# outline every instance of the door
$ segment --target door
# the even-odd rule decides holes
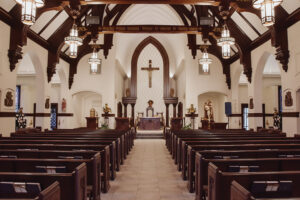
[[[58,104],[56,103],[51,103],[51,111],[50,122],[50,126],[51,130],[53,130],[57,129],[57,118],[58,108]]]

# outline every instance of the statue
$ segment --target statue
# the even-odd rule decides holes
[[[209,99],[206,103],[205,101],[204,108],[204,119],[210,121],[214,121],[214,119],[213,108],[212,103]]]
[[[107,102],[103,108],[103,112],[106,114],[107,114],[111,112],[111,108],[109,107],[108,106]]]
[[[286,92],[285,99],[285,105],[286,107],[290,107],[293,106],[293,100],[292,96],[291,91],[287,91],[289,92]]]
[[[4,101],[4,105],[7,107],[12,107],[13,105],[13,96],[12,91],[7,91],[5,100]]]
[[[45,105],[45,109],[49,109],[50,107],[50,98],[46,98]]]
[[[250,109],[254,109],[254,103],[253,98],[250,98],[250,104],[249,102],[250,106]]]
[[[90,117],[95,117],[96,113],[95,115],[96,112],[94,108],[91,108],[90,113]]]
[[[280,127],[280,116],[278,112],[277,108],[274,108],[273,119],[274,123],[273,121],[274,128],[275,128],[279,129]]]
[[[63,98],[62,101],[62,112],[66,112],[66,109],[67,103],[65,98]]]
[[[195,114],[196,112],[196,107],[195,109],[193,104],[192,103],[189,109],[188,107],[188,114]]]
[[[154,108],[151,106],[155,103],[151,100],[148,101],[148,106],[146,110],[146,115],[148,118],[148,111],[152,111],[152,112],[151,116],[154,117]]]

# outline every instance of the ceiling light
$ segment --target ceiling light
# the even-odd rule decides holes
[[[44,0],[16,0],[17,3],[22,5],[22,9],[21,20],[24,24],[28,25],[32,25],[35,23],[36,17],[36,8],[39,8],[44,6]]]
[[[223,30],[222,29],[222,34],[220,39],[218,39],[218,45],[222,47],[222,56],[225,60],[226,59],[230,58],[231,54],[231,45],[234,45],[235,43],[235,39],[232,37],[230,37],[230,31],[229,31],[227,26],[225,23]]]
[[[263,25],[266,26],[270,26],[274,24],[275,22],[275,12],[274,8],[282,3],[282,0],[253,0],[253,7],[261,10],[261,20]]]
[[[75,58],[77,57],[78,47],[79,46],[81,46],[83,42],[82,38],[78,37],[78,34],[77,25],[74,23],[71,30],[70,31],[70,35],[66,37],[65,38],[65,44],[69,45],[69,55],[71,58]]]

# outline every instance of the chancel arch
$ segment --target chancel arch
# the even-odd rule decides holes
[[[151,36],[149,36],[140,43],[136,48],[133,54],[131,64],[131,85],[130,89],[131,97],[137,97],[137,79],[138,59],[143,49],[150,44],[151,44],[157,48],[160,53],[163,60],[163,97],[169,97],[170,93],[169,80],[169,58],[167,52],[164,47],[158,40]]]

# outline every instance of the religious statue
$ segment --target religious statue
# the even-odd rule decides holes
[[[5,100],[4,101],[4,105],[7,107],[12,107],[13,105],[13,96],[12,91],[7,91]]]
[[[290,107],[293,106],[293,100],[291,91],[287,91],[289,92],[286,92],[285,99],[285,105],[286,107]]]
[[[172,88],[170,90],[170,96],[173,97],[175,96],[175,90],[176,89]]]
[[[149,67],[142,67],[141,70],[145,70],[148,71],[149,81],[149,88],[152,88],[152,71],[156,70],[160,70],[159,69],[158,67],[152,67],[152,60],[149,60]]]
[[[62,112],[66,112],[66,109],[67,103],[65,98],[63,98],[62,101]]]
[[[212,103],[209,99],[206,103],[205,101],[204,108],[204,119],[210,121],[214,121],[214,117]]]
[[[190,108],[188,108],[188,114],[195,114],[196,112],[196,107],[195,109],[193,103],[192,105],[191,103]]]
[[[50,107],[50,98],[46,98],[45,105],[45,109],[49,109]]]
[[[125,96],[128,97],[132,96],[131,95],[130,89],[128,87],[125,92]]]
[[[16,112],[16,129],[26,128],[26,119],[23,118],[25,117],[23,112],[23,108],[21,107],[18,112],[17,114]]]
[[[95,115],[96,112],[94,108],[91,108],[90,113],[90,117],[95,117],[96,113]]]
[[[274,128],[275,128],[279,129],[280,127],[280,116],[278,112],[277,108],[274,108],[273,119],[274,122],[273,123]]]
[[[149,114],[148,113],[150,110],[152,112],[151,116],[154,117],[154,108],[151,106],[155,103],[151,100],[148,101],[148,106],[146,110],[146,116],[148,117]]]
[[[250,104],[249,102],[250,106],[250,109],[254,109],[254,105],[253,98],[250,98]]]
[[[111,112],[111,108],[109,107],[108,106],[107,102],[103,108],[103,112],[106,114],[107,114]]]

